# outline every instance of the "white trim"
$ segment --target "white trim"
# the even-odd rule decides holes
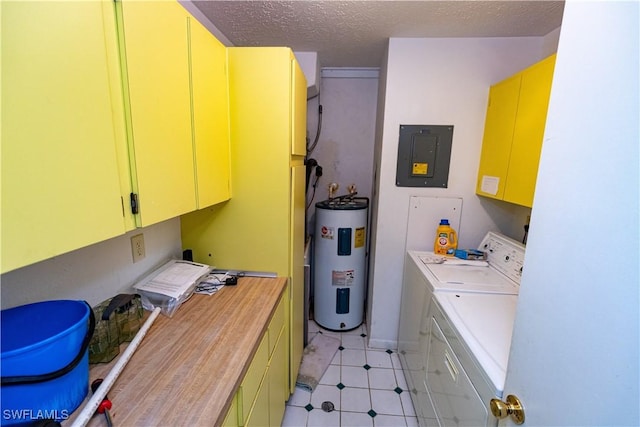
[[[378,79],[380,68],[349,68],[327,67],[323,67],[321,70],[321,78],[365,78]]]
[[[387,350],[385,349],[397,350],[398,346],[397,341],[393,340],[379,339],[369,338],[368,344],[368,348],[375,349],[382,349]]]

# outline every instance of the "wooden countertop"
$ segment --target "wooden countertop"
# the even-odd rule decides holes
[[[107,395],[114,406],[110,412],[115,426],[206,426],[221,425],[264,333],[287,283],[287,278],[239,278],[237,286],[226,286],[213,296],[195,294],[178,309],[172,319],[160,314]],[[91,365],[90,379],[104,378],[113,364],[117,361],[117,357],[111,363]],[[106,426],[105,416],[95,414],[88,426]],[[81,412],[82,406],[73,413]]]

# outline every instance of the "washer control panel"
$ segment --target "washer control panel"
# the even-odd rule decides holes
[[[523,244],[505,236],[494,232],[488,232],[480,244],[479,249],[487,254],[487,260],[491,266],[519,284],[523,269],[525,251],[525,247]]]

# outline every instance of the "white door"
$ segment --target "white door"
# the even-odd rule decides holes
[[[639,1],[574,2],[566,1],[539,174],[504,396],[513,394],[520,398],[525,408],[525,426],[586,426],[639,425],[639,286],[639,130]],[[502,425],[514,425],[510,419]]]

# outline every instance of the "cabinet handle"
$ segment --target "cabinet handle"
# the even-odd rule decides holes
[[[130,202],[132,214],[138,214],[139,212],[138,199],[137,194],[133,193],[130,193]]]
[[[451,357],[447,351],[445,350],[444,358],[444,362],[454,382],[457,383],[458,375],[459,373]]]

